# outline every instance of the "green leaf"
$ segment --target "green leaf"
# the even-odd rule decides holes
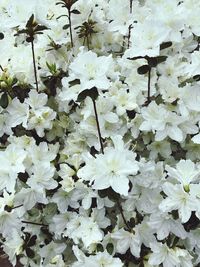
[[[157,58],[158,64],[165,62],[167,58],[167,56],[158,56]]]
[[[171,46],[172,46],[172,42],[170,40],[169,42],[165,42],[160,45],[160,50],[166,49],[167,48]]]
[[[63,26],[63,30],[65,30],[69,28],[70,26],[70,24],[67,24]]]
[[[80,84],[80,80],[78,79],[76,79],[69,82],[70,87],[72,87],[72,86]]]
[[[0,33],[0,40],[3,40],[4,39],[4,35],[1,31]]]
[[[36,244],[37,236],[35,235],[33,235],[30,239],[27,244],[27,247],[30,247],[35,245]]]
[[[151,67],[148,65],[144,65],[140,67],[137,69],[138,74],[143,75],[150,71]]]
[[[71,13],[76,14],[80,14],[82,13],[78,10],[75,9],[71,11]]]
[[[104,250],[103,246],[101,245],[103,244],[98,243],[96,248],[97,250],[97,252],[103,252]]]
[[[114,201],[114,202],[119,200],[120,198],[120,194],[117,193],[110,187],[106,189],[98,190],[98,193],[101,198],[107,197],[111,200]]]
[[[149,57],[147,58],[148,64],[150,67],[156,67],[158,63],[157,58],[155,57]]]
[[[6,108],[7,108],[9,101],[8,102],[8,97],[7,93],[3,93],[0,99],[0,106],[5,109]]]
[[[48,30],[49,28],[43,25],[37,25],[34,30],[34,32],[45,31],[43,30]]]
[[[107,252],[111,255],[112,255],[114,248],[113,244],[112,243],[108,243],[106,247]]]
[[[98,91],[96,87],[94,87],[90,89],[87,89],[81,92],[78,96],[77,100],[75,101],[80,102],[81,102],[85,100],[85,98],[89,96],[92,100],[96,100],[99,94],[98,95]]]
[[[16,35],[23,34],[27,34],[28,32],[28,30],[26,29],[21,29],[23,30],[19,30]]]
[[[26,248],[26,253],[28,258],[34,258],[35,254],[35,253],[32,249],[28,248]]]
[[[34,20],[34,15],[33,13],[27,22],[26,27],[27,28],[28,28],[32,27]]]
[[[200,75],[197,75],[193,76],[193,79],[196,81],[200,81]]]

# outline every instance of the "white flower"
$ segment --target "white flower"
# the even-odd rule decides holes
[[[12,234],[8,237],[4,243],[3,248],[4,252],[9,256],[9,261],[14,265],[16,265],[16,256],[20,255],[23,251],[23,247],[24,241],[20,236],[16,229],[13,229],[12,232]]]
[[[40,203],[47,204],[48,202],[46,198],[46,196],[44,190],[41,188],[22,188],[19,193],[17,193],[15,198],[16,204],[20,204],[19,205],[23,204],[23,208],[24,206],[25,210],[29,210],[34,207],[34,206],[36,203]]]
[[[43,263],[45,264],[49,262],[51,260],[57,255],[61,254],[65,249],[66,248],[66,244],[60,243],[56,243],[52,241],[47,245],[45,245],[45,246],[41,248],[39,252],[42,258],[44,258],[44,262]]]
[[[78,260],[78,261],[73,264],[72,267],[122,267],[123,265],[123,264],[119,258],[113,258],[107,251],[101,252],[96,253],[96,255],[92,255],[88,257],[87,258],[79,248],[78,250],[78,247],[73,246],[73,251],[75,254]]]
[[[6,188],[8,192],[13,192],[15,186],[18,173],[26,171],[25,170],[25,168],[24,161],[27,155],[27,154],[24,150],[19,148],[12,144],[7,147],[5,151],[0,151],[0,163],[1,161],[0,170],[0,190]]]
[[[133,57],[138,56],[144,56],[149,55],[147,56],[153,57],[158,56],[160,52],[160,44],[166,41],[170,31],[168,28],[161,23],[149,20],[145,20],[143,24],[139,23],[135,25],[134,26],[131,32],[131,41],[132,45],[129,52],[129,56]]]
[[[108,147],[104,150],[104,154],[97,155],[95,159],[89,155],[85,158],[86,165],[78,171],[77,175],[82,179],[90,181],[91,185],[93,182],[92,188],[99,190],[105,189],[111,186],[113,190],[120,194],[128,195],[129,186],[129,182],[128,175],[135,175],[139,169],[136,161],[135,160],[135,153],[125,149],[121,149],[117,148]],[[119,145],[124,142],[118,137]]]
[[[165,244],[159,243],[151,243],[150,245],[151,249],[153,252],[150,256],[148,261],[149,263],[150,264],[154,266],[155,265],[163,264],[163,267],[175,267],[179,266],[180,261],[174,249],[170,248]]]
[[[33,173],[28,180],[27,183],[30,187],[36,189],[38,188],[39,190],[42,189],[49,189],[47,190],[53,189],[58,186],[57,180],[56,182],[53,178],[55,172],[55,168],[47,163],[46,164],[41,162],[41,163],[33,167]]]
[[[111,55],[107,57],[106,56],[102,56],[98,57],[97,54],[91,51],[85,52],[82,48],[81,51],[76,58],[70,65],[69,67],[71,71],[71,76],[72,74],[75,79],[80,79],[81,85],[81,90],[88,89],[89,89],[95,86],[96,87],[102,89],[108,89],[110,83],[106,75],[108,72],[112,64],[112,57]]]
[[[3,236],[4,237],[10,236],[12,234],[11,229],[14,230],[20,231],[21,225],[20,221],[16,213],[12,212],[8,212],[3,210],[4,211],[0,211],[0,225],[1,233]]]
[[[26,103],[32,108],[30,109],[37,110],[46,105],[47,101],[47,95],[43,93],[37,93],[37,91],[35,90],[31,90],[29,93],[29,97],[25,99],[25,103]]]
[[[148,131],[152,130],[154,132],[156,131],[155,137],[155,141],[161,141],[168,136],[172,139],[178,142],[184,141],[183,140],[183,133],[179,127],[178,126],[182,121],[183,123],[183,118],[182,118],[173,112],[168,111],[163,105],[158,105],[154,102],[151,102],[148,107],[143,108],[141,112],[142,115],[145,120],[144,121],[141,125],[139,129],[143,131]]]
[[[128,1],[115,0],[111,0],[110,2],[109,0],[108,15],[110,22],[108,28],[110,31],[114,31],[118,32],[123,35],[126,35],[128,31],[128,28],[131,23],[131,17],[129,9],[130,9]]]
[[[117,241],[117,246],[116,248],[117,252],[121,253],[122,254],[126,253],[126,252],[130,247],[131,254],[138,258],[140,257],[141,244],[142,244],[137,230],[135,234],[127,231],[126,232],[123,228],[111,234],[111,237],[115,240]]]
[[[82,241],[85,247],[85,248],[89,248],[90,245],[95,244],[102,240],[103,236],[103,234],[100,230],[97,224],[93,219],[93,218],[88,217],[84,217],[76,215],[77,216],[72,216],[70,221],[66,223],[66,229],[64,233],[65,236],[68,236],[73,239],[73,240],[77,245],[80,241]]]
[[[165,238],[167,238],[170,233],[171,232],[182,239],[186,238],[187,234],[183,226],[180,221],[181,220],[174,220],[171,216],[166,213],[161,213],[157,212],[159,213],[152,214],[148,223],[151,228],[156,230],[156,232],[158,240],[162,240]]]
[[[7,108],[7,110],[10,116],[8,118],[8,124],[12,127],[14,127],[18,125],[22,124],[22,126],[26,128],[27,127],[27,123],[29,115],[29,107],[26,103],[22,103],[16,98],[14,98],[11,103]]]
[[[30,112],[30,116],[28,121],[28,125],[27,129],[32,130],[30,129],[35,129],[38,135],[38,136],[43,137],[44,135],[44,130],[47,129],[51,129],[53,125],[53,122],[52,122],[56,117],[56,112],[54,112],[51,108],[47,107],[44,107],[34,111],[31,110]]]
[[[197,202],[195,196],[189,192],[185,192],[181,184],[172,184],[168,182],[166,182],[163,186],[163,190],[167,197],[160,203],[159,208],[164,212],[168,212],[174,210],[178,210],[179,216],[181,219],[182,223],[184,223],[188,221],[191,215],[192,211],[196,211],[197,209]]]
[[[186,160],[181,160],[176,164],[176,168],[173,168],[168,165],[166,167],[168,174],[171,178],[174,178],[180,182],[185,188],[188,187],[191,182],[195,182],[200,175],[200,171],[190,159]]]

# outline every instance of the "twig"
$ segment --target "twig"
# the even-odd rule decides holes
[[[20,221],[23,223],[35,225],[41,226],[48,227],[48,225],[42,223],[38,223],[27,221]]]
[[[102,154],[104,154],[104,151],[102,139],[100,128],[98,116],[97,112],[96,103],[94,99],[92,99],[93,103],[94,109],[96,120],[98,133],[100,145]]]
[[[37,93],[39,91],[38,84],[37,75],[36,62],[34,48],[34,42],[32,39],[31,43],[32,53],[33,60],[34,72],[36,86]]]
[[[151,91],[151,67],[148,72],[148,95],[147,99],[148,105],[151,101],[150,95]]]
[[[73,41],[72,29],[71,16],[71,12],[69,8],[68,10],[68,16],[69,24],[70,34],[71,46],[73,47],[74,46]]]
[[[120,200],[115,201],[117,202],[118,208],[122,217],[124,222],[126,226],[129,231],[132,230],[128,224],[124,215],[123,210],[119,201]]]

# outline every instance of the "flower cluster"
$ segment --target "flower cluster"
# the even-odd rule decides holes
[[[2,0],[0,4],[0,49],[1,53],[0,68],[0,237],[1,247],[14,267],[19,262],[25,267],[132,267],[136,266],[153,267],[191,267],[200,265],[200,79],[200,2],[196,0],[55,0]]]

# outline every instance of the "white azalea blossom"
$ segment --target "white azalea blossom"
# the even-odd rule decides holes
[[[0,0],[0,50],[1,54],[0,67],[0,240],[3,258],[14,266],[35,267],[160,267],[198,267],[200,263],[200,72],[200,54],[199,50],[200,34],[200,2],[196,0],[52,0],[11,0]]]
[[[95,86],[96,87],[102,89],[108,89],[110,83],[106,74],[107,74],[109,69],[112,65],[112,58],[111,56],[107,57],[103,56],[98,57],[95,53],[90,51],[86,52],[82,49],[75,60],[70,65],[71,75],[76,79],[80,79],[81,85],[81,90],[88,89],[89,89]]]
[[[89,180],[92,183],[94,180],[93,188],[101,190],[110,187],[116,192],[124,195],[128,195],[129,185],[129,181],[128,176],[132,174],[136,174],[139,168],[137,163],[135,160],[135,154],[125,149],[121,148],[114,148],[110,147],[105,149],[104,154],[98,155],[95,159],[88,155],[85,159],[86,165],[78,171],[78,176],[85,180]],[[123,142],[119,138],[119,144]],[[99,174],[98,172],[99,169]]]

